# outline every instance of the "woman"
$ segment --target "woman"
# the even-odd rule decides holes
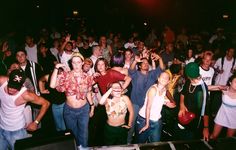
[[[100,46],[102,51],[102,55],[108,62],[109,63],[110,63],[111,57],[113,53],[112,47],[111,46],[107,44],[107,40],[105,36],[101,36],[99,40],[99,46]]]
[[[222,103],[220,108],[214,121],[215,121],[215,124],[213,132],[211,136],[212,139],[216,139],[220,133],[223,126],[227,128],[227,137],[231,137],[234,136],[236,129],[236,115],[235,117],[236,111],[236,74],[233,74],[229,79],[228,84],[229,82],[229,88],[225,91],[223,91],[222,99]]]
[[[48,74],[51,73],[54,67],[57,62],[57,60],[55,56],[50,52],[52,51],[48,51],[48,48],[47,48],[45,43],[41,43],[40,45],[39,43],[38,50],[39,48],[38,57],[38,63],[42,66],[44,74]]]
[[[109,84],[117,81],[124,81],[124,84],[122,86],[123,89],[126,89],[129,84],[131,80],[131,78],[127,75],[125,75],[117,71],[112,69],[108,69],[108,63],[106,59],[102,58],[98,58],[95,64],[95,70],[96,72],[94,81],[97,83],[101,92],[101,94],[105,94],[106,91]]]
[[[136,122],[136,133],[138,136],[137,141],[138,139],[138,143],[155,142],[160,141],[160,139],[162,127],[161,112],[163,105],[165,105],[168,107],[173,108],[175,107],[175,103],[176,102],[167,100],[166,97],[167,86],[170,80],[170,74],[166,72],[162,72],[158,78],[158,83],[151,86],[147,92],[145,100],[143,107],[139,110],[139,115]]]
[[[51,77],[50,87],[55,88],[60,92],[65,92],[66,96],[66,102],[64,108],[64,117],[67,129],[71,130],[75,137],[77,146],[84,147],[88,147],[88,127],[89,117],[93,116],[94,108],[94,104],[91,97],[92,81],[92,77],[83,72],[82,67],[84,58],[80,53],[74,52],[69,62],[68,62],[72,70],[68,72],[63,71],[60,75],[58,72],[59,68],[66,68],[65,64],[57,64],[55,67]]]
[[[94,80],[98,85],[100,91],[102,95],[106,93],[107,92],[107,88],[111,83],[119,81],[124,81],[124,84],[122,84],[122,89],[126,89],[129,84],[131,80],[131,78],[127,75],[122,74],[119,72],[112,69],[108,69],[108,63],[106,59],[102,58],[98,58],[95,64],[95,71],[96,71]],[[94,130],[96,136],[99,135],[95,141],[98,142],[99,145],[104,142],[102,140],[104,139],[100,135],[104,133],[104,127],[106,120],[106,115],[105,108],[102,106],[98,106],[96,109],[96,113],[94,117],[95,127],[95,132]]]
[[[64,119],[63,114],[63,110],[65,102],[66,96],[65,98],[65,93],[59,92],[55,89],[53,89],[49,87],[51,74],[47,74],[43,76],[42,76],[39,81],[39,86],[40,92],[42,96],[43,97],[49,100],[52,105],[51,106],[51,110],[50,110],[47,112],[52,111],[52,114],[56,129],[56,131],[62,131],[66,130],[65,122]],[[46,117],[50,119],[51,120],[47,120],[47,124],[49,122],[53,124],[51,119],[53,119],[50,117]],[[47,128],[48,130],[48,125]]]
[[[193,49],[188,49],[187,52],[186,56],[185,65],[186,65],[191,62],[194,62],[195,60],[194,56],[194,52]]]
[[[119,82],[115,82],[110,85],[110,89],[103,95],[99,103],[102,105],[105,105],[106,109],[107,117],[108,117],[107,122],[105,126],[104,137],[105,141],[105,145],[116,145],[127,144],[127,133],[129,128],[131,127],[133,118],[133,109],[132,104],[129,98],[121,93],[123,90],[121,85]],[[125,119],[128,108],[129,114],[128,124],[126,126]],[[109,98],[110,94],[113,97]]]
[[[133,61],[133,51],[130,49],[126,49],[124,53],[125,58],[124,63],[124,68],[125,68],[129,69]]]

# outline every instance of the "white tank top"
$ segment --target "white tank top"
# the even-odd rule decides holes
[[[15,105],[15,101],[21,94],[27,90],[25,87],[21,88],[21,90],[15,95],[9,95],[9,94],[5,92],[4,87],[6,87],[8,82],[6,81],[0,88],[0,110],[0,128],[1,128],[8,131],[15,131],[21,129],[25,127],[25,120],[23,112],[25,107],[25,104],[18,106]]]
[[[161,112],[165,99],[166,91],[161,95],[156,94],[159,92],[156,92],[155,96],[154,96],[150,112],[150,120],[154,121],[158,121],[161,117]],[[143,107],[140,109],[139,114],[141,117],[146,118],[146,114],[147,100],[147,95],[146,93],[145,101]],[[157,89],[156,85],[152,85],[154,86],[151,86],[148,91],[150,90],[150,88],[155,87]]]

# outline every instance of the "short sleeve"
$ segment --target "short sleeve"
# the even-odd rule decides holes
[[[113,70],[109,70],[110,77],[113,77],[115,79],[124,81],[123,80],[125,79],[125,75],[120,73],[120,72]]]
[[[181,92],[182,95],[186,95],[187,93],[187,89],[190,83],[190,82],[191,81],[187,80],[183,87],[183,88]]]

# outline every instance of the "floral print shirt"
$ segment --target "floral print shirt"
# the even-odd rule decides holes
[[[73,72],[74,71],[69,71],[71,72],[62,72],[62,73],[58,75],[57,80],[56,89],[60,92],[65,92],[66,96],[71,96],[76,95],[76,97],[78,100],[83,99],[81,100],[85,100],[88,92],[92,90],[92,87],[93,77],[88,75],[87,73],[81,73],[83,74],[79,76],[75,76]]]

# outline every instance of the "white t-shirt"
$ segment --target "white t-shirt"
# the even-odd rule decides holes
[[[27,44],[25,47],[25,49],[27,53],[27,59],[34,62],[38,63],[37,52],[37,47],[36,43],[33,47],[29,47]]]
[[[212,81],[214,73],[214,69],[211,67],[210,66],[209,70],[205,70],[200,66],[199,65],[200,75],[201,75],[203,80],[206,84],[207,85],[212,85]]]
[[[194,62],[195,60],[195,58],[191,57],[193,58],[188,59],[190,60],[185,60],[185,65],[186,65],[191,62]]]
[[[95,73],[95,68],[94,70],[95,64],[98,58],[95,56],[93,55],[89,58],[91,59],[93,63],[93,67],[90,69],[92,73]]]
[[[71,58],[72,57],[72,53],[70,54],[66,54],[68,53],[63,52],[61,56],[60,55],[60,60],[62,64],[65,64],[69,69],[69,65],[68,62]]]
[[[215,85],[226,85],[228,80],[231,75],[232,75],[231,70],[233,64],[233,60],[235,59],[231,59],[230,61],[225,58],[227,57],[224,57],[223,72],[221,75],[220,73],[216,76]],[[219,58],[216,62],[214,66],[216,68],[221,69],[222,67],[222,58]],[[233,69],[235,68],[235,64],[234,63]]]

